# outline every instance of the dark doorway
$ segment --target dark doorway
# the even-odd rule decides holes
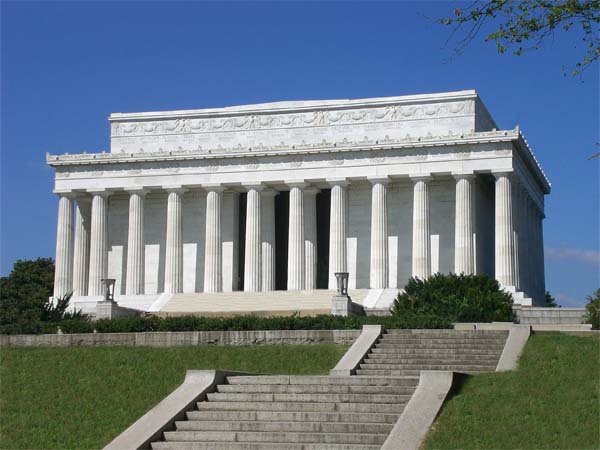
[[[275,197],[275,264],[276,268],[275,273],[275,286],[276,290],[287,290],[288,241],[289,219],[289,191],[280,191]]]
[[[317,242],[317,289],[328,289],[328,280],[329,274],[328,270],[329,262],[329,238],[330,216],[330,209],[331,189],[324,189],[319,192],[316,197]]]

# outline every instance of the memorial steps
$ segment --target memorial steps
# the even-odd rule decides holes
[[[508,335],[508,331],[402,330],[390,330],[377,341],[353,376],[228,376],[226,384],[218,385],[214,393],[207,394],[206,401],[198,402],[195,410],[187,412],[185,420],[176,422],[174,431],[165,432],[162,441],[152,443],[153,450],[372,450],[381,448],[419,383],[419,370],[451,370],[461,372],[495,371]]]
[[[322,290],[247,292],[241,291],[214,293],[189,293],[175,294],[162,306],[157,314],[164,316],[187,315],[191,314],[217,316],[241,314],[268,315],[290,315],[297,312],[301,315],[331,314],[331,297],[336,294],[335,290]],[[352,301],[361,304],[369,292],[368,288],[352,290]]]

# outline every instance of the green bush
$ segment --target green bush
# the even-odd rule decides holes
[[[588,302],[586,306],[586,323],[592,324],[592,328],[597,330],[600,329],[600,289],[597,289],[592,296],[588,296],[587,299]]]
[[[20,260],[16,261],[10,274],[6,277],[0,278],[0,334],[38,334],[56,327],[55,323],[62,320],[73,319],[84,321],[85,317],[79,311],[67,312],[68,305],[73,294],[68,294],[54,301],[50,300],[53,293],[55,267],[52,258],[39,258],[35,260]]]
[[[421,314],[407,314],[403,316],[352,316],[346,317],[327,315],[304,317],[297,316],[279,317],[238,316],[230,317],[209,317],[187,316],[161,318],[156,316],[133,317],[114,319],[104,319],[93,322],[82,320],[72,319],[55,322],[45,322],[34,330],[16,329],[1,330],[5,334],[37,334],[44,333],[51,334],[56,333],[59,326],[63,333],[91,333],[95,331],[99,333],[142,332],[167,331],[239,331],[262,330],[304,330],[359,329],[366,324],[380,324],[389,329],[395,328],[408,329],[425,328],[429,329],[442,328],[452,328],[451,321],[433,315]]]
[[[503,291],[497,281],[484,275],[470,275],[442,274],[438,273],[425,280],[412,277],[394,303],[391,313],[398,318],[408,315],[434,317],[451,322],[474,322],[513,321],[512,303],[512,294]]]

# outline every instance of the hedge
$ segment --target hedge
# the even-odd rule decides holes
[[[39,322],[37,327],[22,330],[14,326],[0,328],[0,334],[56,334],[59,327],[63,333],[89,333],[96,332],[100,333],[186,331],[240,331],[263,330],[338,330],[359,329],[366,324],[380,324],[389,329],[451,329],[453,324],[449,321],[432,315],[420,315],[408,314],[400,317],[380,316],[350,316],[346,317],[329,315],[324,315],[301,317],[297,316],[277,317],[260,317],[252,315],[227,317],[210,317],[184,316],[163,318],[155,316],[143,316],[113,319],[104,319],[96,321],[76,320],[65,320],[58,322]]]

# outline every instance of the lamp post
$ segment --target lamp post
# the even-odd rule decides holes
[[[101,281],[102,285],[105,286],[105,301],[113,302],[114,304],[114,292],[115,284],[116,280],[107,278],[106,279],[102,278]]]

